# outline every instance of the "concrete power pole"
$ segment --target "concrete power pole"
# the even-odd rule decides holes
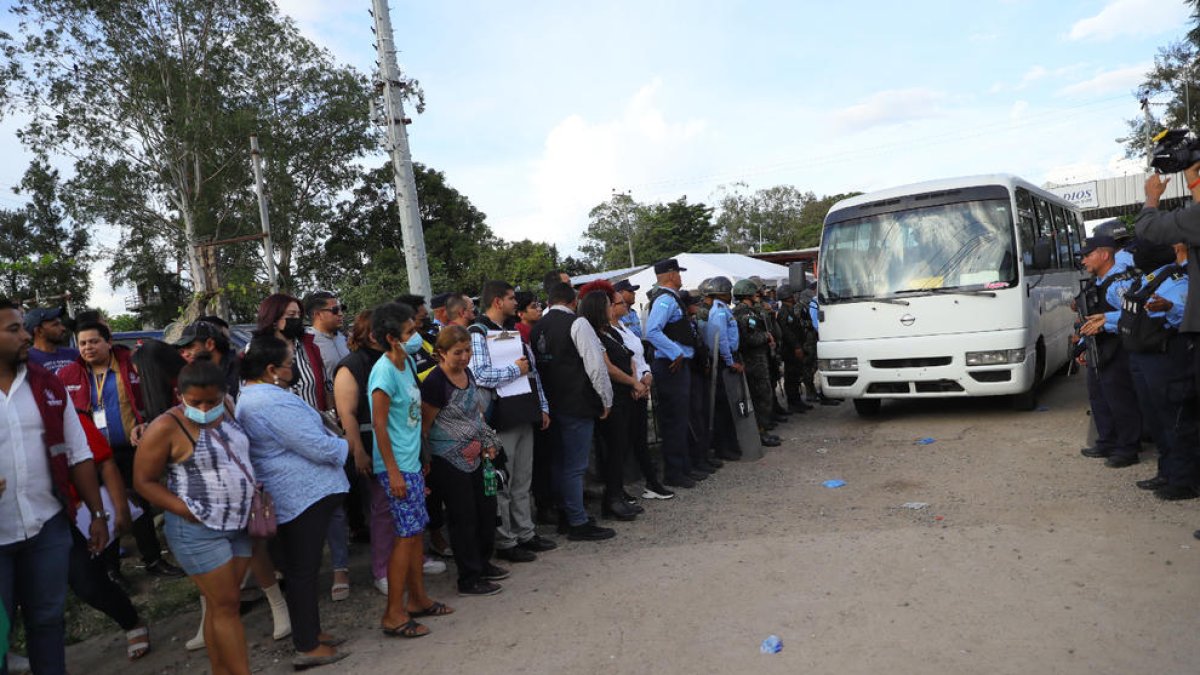
[[[401,226],[409,288],[409,292],[429,298],[433,294],[427,265],[423,232],[418,206],[416,188],[406,128],[407,120],[404,114],[402,98],[406,84],[400,78],[387,0],[372,0],[380,72],[383,82],[383,97],[390,150],[395,178],[396,196]]]
[[[273,243],[271,237],[267,202],[264,183],[261,168],[262,159],[257,136],[250,136],[253,171],[258,199],[261,224],[263,235],[263,245],[265,260],[271,291],[274,294],[279,292],[274,255]]]

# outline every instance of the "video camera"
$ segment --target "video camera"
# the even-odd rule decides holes
[[[1152,139],[1155,145],[1151,152],[1152,157],[1151,166],[1163,174],[1177,173],[1200,161],[1200,140],[1188,129],[1163,130]]]

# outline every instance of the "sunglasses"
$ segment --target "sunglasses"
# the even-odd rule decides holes
[[[346,305],[335,305],[335,306],[323,309],[322,311],[327,311],[336,315],[342,315],[346,310]]]

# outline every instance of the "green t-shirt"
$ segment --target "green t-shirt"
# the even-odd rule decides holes
[[[398,369],[386,355],[376,362],[371,371],[368,381],[368,391],[373,420],[374,412],[374,393],[377,389],[388,395],[391,401],[388,418],[388,431],[392,446],[391,451],[401,472],[416,473],[421,470],[420,456],[421,440],[421,402],[420,389],[415,376],[415,364],[408,358],[405,370]],[[377,474],[387,472],[376,435],[373,459],[373,469]]]

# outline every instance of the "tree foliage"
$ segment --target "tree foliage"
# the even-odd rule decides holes
[[[75,303],[85,303],[90,290],[89,266],[91,259],[88,253],[89,238],[86,231],[67,219],[59,192],[60,186],[58,172],[36,160],[26,171],[18,191],[29,194],[29,202],[23,209],[0,209],[0,295],[19,300],[69,294]]]
[[[1126,157],[1144,157],[1149,149],[1149,139],[1163,129],[1178,128],[1200,129],[1200,88],[1197,84],[1200,71],[1200,0],[1187,0],[1192,7],[1192,25],[1185,38],[1160,48],[1154,60],[1154,66],[1134,93],[1137,98],[1150,104],[1150,120],[1143,115],[1127,120],[1129,134],[1118,140],[1125,145]]]
[[[142,287],[153,278],[180,276],[170,263],[183,261],[192,290],[207,294],[223,289],[222,269],[262,271],[262,257],[249,245],[207,256],[194,244],[258,231],[258,219],[250,168],[249,136],[256,133],[262,139],[281,278],[291,288],[293,251],[320,236],[318,226],[331,212],[335,195],[352,181],[352,163],[369,144],[366,79],[349,68],[335,66],[329,54],[306,40],[269,0],[150,0],[106,0],[18,0],[12,11],[21,19],[17,36],[0,36],[10,66],[6,69],[8,104],[30,118],[19,138],[40,157],[59,152],[75,158],[76,176],[64,186],[75,220],[84,225],[106,223],[120,227],[124,236],[111,272],[114,282],[130,282]],[[169,295],[160,287],[152,297]]]
[[[702,203],[689,204],[686,195],[670,203],[641,204],[626,194],[614,194],[609,200],[594,207],[589,213],[589,224],[583,235],[584,241],[580,248],[589,266],[596,269],[607,270],[647,264],[684,252],[712,252],[720,250],[717,241],[717,227],[712,218],[713,209]]]
[[[720,211],[716,221],[719,228],[719,241],[723,249],[729,252],[746,253],[754,251],[774,251],[807,248],[818,245],[823,221],[833,204],[856,193],[818,197],[811,191],[803,192],[792,186],[782,185],[761,189],[751,193],[743,182],[718,188]]]

